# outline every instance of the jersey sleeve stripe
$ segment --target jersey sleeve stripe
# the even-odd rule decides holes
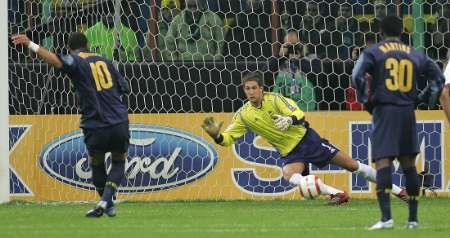
[[[296,107],[288,102],[286,99],[280,96],[278,96],[279,100],[280,98],[281,100],[286,106],[286,107],[292,111],[295,111],[296,109]]]

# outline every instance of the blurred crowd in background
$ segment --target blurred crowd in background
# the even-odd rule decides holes
[[[182,64],[188,62],[198,65],[215,63],[230,64],[245,64],[249,62],[267,62],[264,74],[269,74],[266,81],[270,90],[281,93],[296,100],[302,109],[308,111],[320,109],[339,109],[360,110],[363,106],[354,102],[354,93],[349,86],[349,78],[354,62],[364,48],[381,40],[379,24],[383,16],[395,14],[403,18],[404,26],[402,41],[423,51],[441,65],[448,60],[450,44],[450,3],[445,0],[400,1],[396,0],[311,0],[307,1],[289,0],[118,0],[8,0],[10,33],[25,32],[35,41],[59,53],[66,53],[65,42],[71,31],[84,31],[89,40],[90,49],[120,63]],[[27,52],[10,50],[10,58],[19,61]],[[345,96],[345,101],[336,98],[336,89]]]

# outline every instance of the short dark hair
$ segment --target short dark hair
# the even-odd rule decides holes
[[[68,46],[71,50],[75,50],[88,47],[88,42],[87,38],[83,33],[79,32],[73,32],[75,33],[71,33],[68,40]]]
[[[367,42],[371,42],[375,43],[376,41],[376,35],[374,33],[370,32],[368,33],[366,33],[365,36],[365,42],[367,45]]]
[[[382,19],[380,27],[380,31],[385,35],[383,36],[394,37],[400,37],[402,33],[403,28],[403,24],[401,19],[393,14]]]
[[[242,85],[249,81],[253,81],[257,82],[257,84],[261,87],[265,86],[264,85],[263,81],[263,77],[261,73],[257,72],[252,72],[245,74],[242,78]]]

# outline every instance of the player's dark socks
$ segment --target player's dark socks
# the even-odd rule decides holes
[[[379,205],[382,215],[381,221],[387,221],[391,219],[391,213],[390,196],[390,192],[392,188],[392,181],[391,166],[383,168],[382,168],[377,171],[377,177],[376,175],[377,185],[377,194]]]
[[[114,206],[114,200],[113,202],[114,198],[114,194],[112,198],[110,201],[107,201],[107,208]]]
[[[418,200],[417,200],[419,193],[419,184],[417,172],[416,167],[412,167],[410,168],[404,169],[404,173],[406,178],[406,188],[408,195],[409,212],[409,216],[408,221],[412,222],[413,221],[418,221],[417,216],[418,204]]]
[[[125,161],[123,160],[112,160],[112,164],[111,169],[108,176],[107,181],[115,183],[117,185],[119,185],[124,177],[125,175]]]
[[[109,204],[113,203],[112,202],[112,198],[115,193],[117,190],[117,184],[116,184],[113,182],[108,181],[105,186],[105,188],[102,197],[101,201],[105,201]]]
[[[106,181],[107,176],[106,173],[106,169],[103,163],[101,163],[97,165],[93,164],[91,164],[92,172],[92,177],[93,183],[96,188],[97,193],[102,197]]]
[[[109,203],[111,202],[114,195],[117,190],[118,186],[124,177],[125,175],[125,161],[123,160],[112,160],[111,170],[110,170],[102,197],[102,201],[106,201]]]
[[[418,221],[417,214],[418,206],[418,202],[417,197],[409,197],[408,203],[409,207],[409,216],[408,221],[411,222],[416,222]]]

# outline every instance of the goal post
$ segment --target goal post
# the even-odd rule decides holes
[[[9,134],[8,130],[9,126],[9,112],[8,93],[9,89],[8,82],[8,53],[8,31],[8,1],[0,1],[0,16],[4,16],[0,18],[0,52],[3,52],[0,57],[0,120],[0,191],[0,203],[4,203],[9,201]]]

